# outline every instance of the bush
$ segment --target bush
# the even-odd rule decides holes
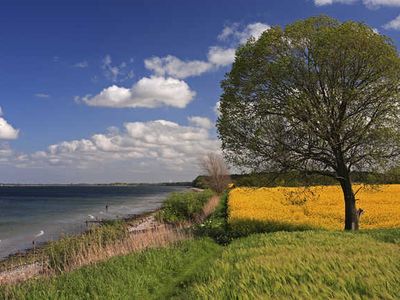
[[[158,214],[158,218],[163,221],[169,223],[180,223],[188,221],[194,221],[197,215],[201,212],[203,207],[214,193],[210,190],[206,190],[202,192],[180,192],[172,193],[165,201],[161,210]]]

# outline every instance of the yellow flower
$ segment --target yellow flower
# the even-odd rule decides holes
[[[263,188],[238,188],[232,189],[229,193],[229,206],[228,210],[230,222],[248,219],[262,221],[266,221],[290,223],[298,225],[308,225],[330,229],[342,229],[344,225],[344,205],[343,194],[340,186],[316,186],[311,188],[285,187]],[[400,185],[381,185],[374,188],[364,187],[356,194],[357,202],[357,207],[363,209],[365,213],[361,216],[360,228],[366,229],[377,228],[387,228],[400,227]],[[356,191],[362,186],[354,185],[354,191]]]

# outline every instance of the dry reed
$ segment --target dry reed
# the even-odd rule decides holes
[[[44,276],[52,276],[58,273],[64,272],[68,272],[87,265],[103,261],[115,256],[125,255],[134,252],[142,251],[149,248],[160,247],[166,246],[182,240],[193,238],[189,229],[193,224],[191,221],[176,225],[170,225],[156,222],[145,225],[149,217],[136,220],[134,224],[127,224],[126,233],[123,237],[114,241],[105,244],[101,237],[89,243],[82,243],[77,247],[71,247],[63,256],[60,262],[59,253],[43,255],[38,256],[37,261],[29,264],[14,266],[7,271],[0,273],[0,284],[11,284],[23,281],[39,275]],[[219,202],[219,196],[212,196],[204,206],[201,213],[196,216],[195,222],[201,222],[209,216],[215,209]],[[52,264],[51,261],[59,260]]]

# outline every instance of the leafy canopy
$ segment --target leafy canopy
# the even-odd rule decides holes
[[[267,31],[257,40],[251,39],[237,50],[235,62],[222,84],[223,92],[220,103],[220,115],[217,126],[225,155],[232,162],[245,168],[269,170],[298,170],[314,172],[335,177],[355,169],[361,170],[393,165],[400,152],[400,102],[400,60],[396,49],[390,39],[377,33],[365,24],[350,21],[342,23],[325,15],[298,21],[284,28],[274,27]]]

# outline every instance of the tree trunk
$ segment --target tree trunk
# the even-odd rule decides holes
[[[358,230],[359,228],[359,214],[357,211],[356,207],[356,203],[354,193],[352,189],[352,184],[348,174],[346,174],[340,181],[344,196],[345,206],[345,230]]]

